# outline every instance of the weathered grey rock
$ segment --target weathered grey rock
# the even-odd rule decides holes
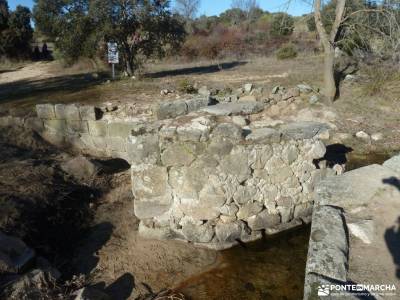
[[[88,121],[89,131],[90,134],[94,136],[100,136],[102,137],[107,136],[108,129],[108,125],[106,122],[102,121]]]
[[[327,124],[314,122],[309,122],[303,121],[305,122],[297,122],[281,125],[280,129],[284,137],[285,136],[296,140],[303,139],[311,139],[317,136],[323,132],[330,129],[330,128]]]
[[[211,91],[209,90],[207,86],[201,86],[198,90],[198,94],[203,95],[201,96],[205,96],[207,97],[211,95]]]
[[[6,235],[0,232],[0,272],[4,273],[5,272],[18,273],[27,265],[32,261],[35,255],[34,250],[30,248],[21,240],[17,238],[12,236]]]
[[[243,129],[239,126],[235,124],[231,123],[221,123],[212,131],[213,136],[217,136],[236,140],[241,140],[243,136]]]
[[[348,222],[347,224],[350,234],[360,239],[366,244],[370,244],[373,242],[374,238],[375,231],[374,226],[374,221],[372,220],[357,220],[359,221],[352,222]]]
[[[75,120],[67,120],[66,125],[66,129],[68,133],[88,133],[89,131],[87,121]]]
[[[188,110],[188,108],[186,102],[181,100],[176,100],[178,101],[168,102],[162,102],[155,106],[153,110],[153,112],[159,120],[168,119],[187,114]]]
[[[245,126],[247,125],[247,121],[244,117],[240,116],[233,116],[232,118],[232,122],[237,125],[241,127]]]
[[[193,112],[198,110],[203,107],[205,107],[209,105],[211,101],[209,95],[201,97],[186,100],[186,102],[188,112]]]
[[[75,296],[74,300],[111,300],[111,297],[104,292],[98,289],[91,287],[84,287],[73,293]]]
[[[251,92],[253,88],[253,84],[252,83],[248,83],[243,86],[245,87],[243,87],[245,92],[249,93]]]
[[[56,132],[62,133],[66,131],[67,130],[66,121],[64,120],[60,120],[52,119],[54,120],[48,119],[44,119],[44,128],[48,131],[55,133]]]
[[[101,169],[99,165],[93,162],[87,158],[83,156],[78,156],[67,161],[61,164],[61,169],[66,173],[72,176],[77,180],[86,182],[94,180],[95,176],[99,173]]]
[[[127,150],[127,144],[126,139],[119,137],[112,137],[108,136],[110,137],[105,137],[106,144],[107,150],[109,150],[119,152],[126,152]]]
[[[252,186],[245,186],[242,185],[238,186],[233,196],[234,201],[239,205],[241,205],[249,202],[253,200],[254,199],[257,192],[257,191],[256,187]]]
[[[310,153],[311,158],[314,159],[318,159],[324,157],[324,156],[326,152],[326,148],[323,142],[319,141],[315,141],[317,142],[312,146]]]
[[[366,203],[378,192],[391,187],[391,185],[385,184],[385,180],[398,176],[398,173],[386,167],[378,165],[371,165],[347,172],[340,176],[333,176],[323,179],[315,188],[315,199],[318,204],[323,205],[331,205],[341,207],[346,210],[362,207]],[[351,202],[347,200],[351,198]]]
[[[126,138],[132,135],[132,132],[136,131],[140,125],[139,123],[127,122],[112,122],[108,124],[108,135],[111,137],[117,137]]]
[[[310,85],[304,84],[301,84],[297,85],[297,87],[300,91],[302,93],[310,93],[314,90],[313,89]]]
[[[255,216],[250,217],[247,221],[249,227],[253,230],[260,230],[268,228],[273,227],[280,224],[281,220],[280,216],[277,214],[273,214],[269,213],[266,209]]]
[[[280,135],[281,135],[277,130],[270,128],[257,128],[252,130],[250,134],[246,136],[246,140],[249,141],[257,143],[278,143],[280,140]]]
[[[57,119],[73,120],[76,121],[81,120],[78,106],[74,104],[64,105],[66,104],[56,104],[55,107],[55,114]]]
[[[218,223],[215,227],[215,231],[218,241],[223,242],[233,242],[240,238],[242,233],[242,230],[243,226],[240,221],[237,221],[233,223],[221,223],[223,222]]]
[[[228,216],[235,216],[239,209],[237,205],[234,203],[229,203],[231,204],[226,204],[220,208],[221,215],[222,214]]]
[[[207,243],[211,241],[214,235],[214,231],[213,227],[209,224],[207,223],[200,225],[195,224],[192,222],[183,222],[185,223],[181,224],[182,228],[182,232],[185,238],[189,241],[201,243]]]
[[[290,88],[282,97],[283,100],[285,100],[300,96],[300,90],[297,88]]]
[[[181,141],[192,141],[196,142],[201,141],[203,142],[208,140],[212,124],[211,120],[207,118],[203,117],[197,117],[199,118],[192,119],[190,123],[186,123],[178,127],[177,130],[178,139]]]
[[[196,157],[192,145],[185,143],[172,143],[161,153],[161,157],[162,163],[166,166],[185,166],[189,165],[193,162]]]
[[[348,247],[347,236],[345,230],[345,225],[343,222],[343,216],[341,210],[330,206],[318,206],[314,208],[308,255],[306,269],[306,275],[311,273],[321,275],[325,277],[341,281],[347,281]]]
[[[127,147],[127,151],[129,159],[132,163],[138,164],[147,163],[155,164],[159,159],[160,155],[159,140],[158,135],[148,134],[137,136],[132,136],[128,138]]]
[[[383,166],[393,170],[396,172],[400,174],[400,154],[391,158],[383,163]]]
[[[246,220],[250,217],[256,215],[263,210],[263,205],[259,202],[248,202],[241,206],[237,214],[237,218],[242,220]]]
[[[371,137],[370,136],[369,134],[363,131],[359,131],[354,135],[358,138],[366,141],[369,141]]]
[[[37,104],[36,107],[37,116],[41,119],[55,119],[55,112],[54,105],[52,104]]]
[[[87,121],[95,121],[96,119],[96,109],[94,106],[84,105],[79,107],[80,116],[82,120]]]
[[[320,101],[320,97],[318,95],[314,94],[315,95],[310,96],[309,101],[310,104],[314,104]]]
[[[237,179],[239,183],[243,182],[250,177],[251,173],[251,171],[248,164],[248,157],[243,154],[239,153],[237,154],[231,154],[226,156],[222,159],[220,163],[222,172],[226,174],[230,174],[236,178],[238,178]]]
[[[247,101],[249,102],[227,103],[223,103],[206,107],[206,108],[201,109],[201,111],[209,113],[213,115],[223,116],[236,115],[247,115],[257,113],[264,109],[264,104],[260,102],[253,102]]]
[[[374,141],[379,141],[383,139],[384,137],[385,136],[381,133],[375,133],[371,135],[371,139]]]

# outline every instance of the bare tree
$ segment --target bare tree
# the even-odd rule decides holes
[[[201,1],[199,0],[175,0],[175,7],[176,11],[186,19],[189,20],[195,18],[200,6]]]
[[[259,5],[257,0],[232,0],[231,7],[233,8],[237,8],[243,11],[247,14],[247,18],[249,18],[253,10],[259,8]]]
[[[345,10],[346,0],[337,0],[336,7],[335,19],[331,29],[330,33],[327,32],[322,22],[322,18],[321,11],[322,7],[321,0],[314,0],[314,15],[316,26],[324,51],[324,94],[330,101],[334,101],[337,94],[337,91],[335,79],[335,43],[339,28],[343,21],[344,14]]]

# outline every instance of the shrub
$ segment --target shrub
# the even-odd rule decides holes
[[[282,60],[285,59],[289,59],[297,57],[297,53],[298,54],[295,46],[291,43],[287,43],[287,44],[282,45],[282,47],[278,49],[277,53],[276,54],[277,58]]]
[[[180,80],[178,83],[178,88],[177,86],[178,91],[183,92],[181,93],[192,94],[197,92],[197,91],[193,83],[188,79],[187,78]]]
[[[273,17],[271,25],[271,34],[276,37],[283,36],[287,36],[292,34],[294,29],[294,18],[291,16],[285,13],[278,13],[273,16]]]

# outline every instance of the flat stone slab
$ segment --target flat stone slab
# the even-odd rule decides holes
[[[285,136],[294,139],[310,139],[316,137],[324,132],[329,131],[330,127],[326,123],[312,122],[303,121],[301,122],[297,122],[286,124],[279,127],[284,137]]]
[[[383,165],[384,166],[391,169],[400,174],[400,154],[399,154],[384,162]]]
[[[348,172],[340,176],[328,177],[315,187],[315,200],[318,205],[332,205],[341,207],[345,210],[350,210],[355,209],[368,203],[371,198],[376,194],[390,187],[390,181],[399,176],[397,173],[390,169],[380,165],[371,165]]]
[[[221,116],[240,115],[246,115],[258,113],[264,109],[264,104],[260,102],[252,101],[246,101],[248,102],[234,103],[222,103],[215,105],[209,106],[201,109],[201,111],[209,113],[213,115]]]

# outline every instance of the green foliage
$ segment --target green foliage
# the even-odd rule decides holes
[[[33,30],[30,23],[31,17],[31,13],[29,9],[20,5],[16,7],[15,11],[9,11],[7,1],[3,0],[0,0],[0,55],[2,55],[11,58],[28,58],[31,54],[31,49],[30,44],[33,34]]]
[[[312,32],[316,31],[316,27],[314,15],[312,14],[310,14],[306,16],[306,21],[307,27],[310,32]]]
[[[75,61],[79,56],[93,57],[104,51],[106,42],[113,41],[118,43],[122,67],[131,75],[144,59],[155,56],[162,57],[166,52],[176,48],[182,43],[185,35],[184,25],[180,19],[170,13],[168,1],[162,0],[129,0],[123,1],[91,0],[35,0],[34,17],[37,28],[44,34],[56,40],[56,47],[68,61]]]
[[[196,87],[195,89],[194,85],[189,79],[185,78],[185,79],[180,80],[177,87],[178,91],[182,92],[183,93],[189,94],[193,94],[197,92]]]
[[[294,29],[294,18],[291,16],[285,13],[278,13],[273,15],[273,17],[271,25],[271,32],[272,36],[278,37],[283,36],[287,36],[292,34]]]
[[[281,60],[287,59],[291,59],[297,57],[297,53],[298,54],[295,46],[291,43],[287,43],[283,45],[282,46],[282,47],[278,49],[277,53],[276,54],[277,58]]]

